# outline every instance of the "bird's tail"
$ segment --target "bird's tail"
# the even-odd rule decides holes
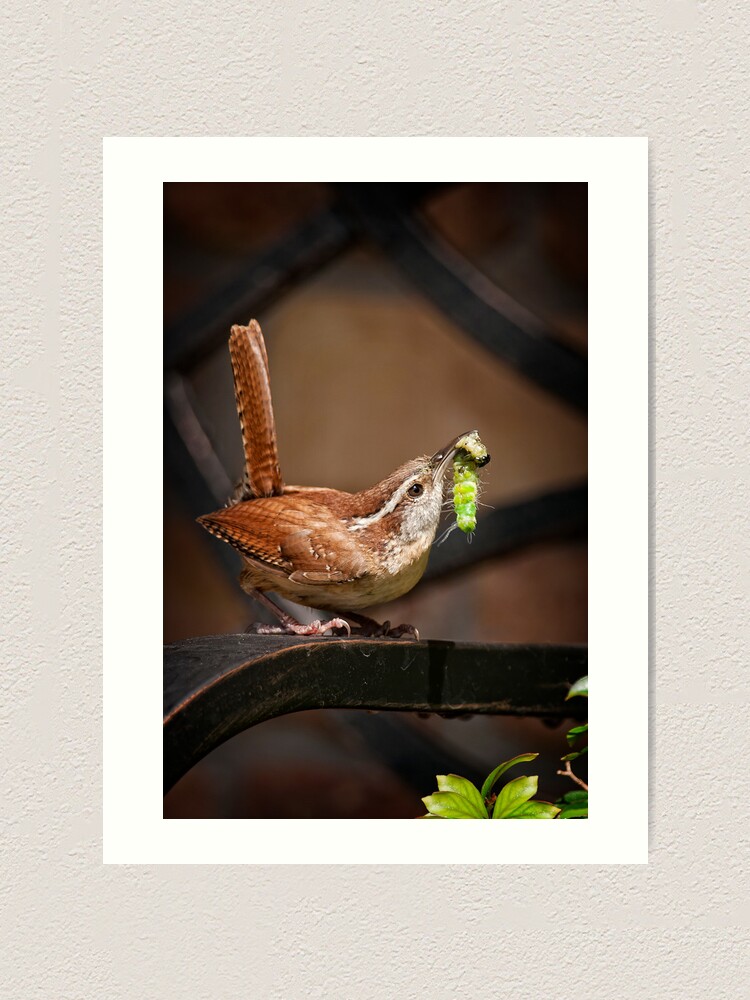
[[[279,466],[275,425],[272,403],[267,356],[263,337],[259,323],[252,318],[247,326],[234,325],[231,329],[229,346],[234,378],[235,396],[241,430],[245,464],[243,478],[230,501],[236,502],[254,497],[266,497],[282,494],[283,482]]]

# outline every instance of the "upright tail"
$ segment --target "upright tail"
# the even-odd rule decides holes
[[[265,497],[282,494],[283,483],[279,466],[275,425],[271,395],[267,355],[260,325],[253,318],[247,326],[234,325],[231,329],[229,346],[234,378],[235,396],[241,431],[245,462],[243,479],[230,501],[236,502],[254,497]]]

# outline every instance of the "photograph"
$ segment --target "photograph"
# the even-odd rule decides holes
[[[163,188],[164,429],[163,462],[164,819],[586,819],[588,815],[588,462],[589,186],[585,181],[389,182],[164,181]]]

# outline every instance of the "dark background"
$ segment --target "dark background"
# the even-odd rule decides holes
[[[414,623],[425,638],[498,642],[587,642],[585,502],[559,523],[550,515],[488,556],[482,521],[496,511],[578,487],[588,472],[586,414],[475,339],[471,323],[461,324],[461,310],[443,308],[444,283],[433,293],[417,275],[397,234],[341,232],[339,222],[361,224],[363,206],[377,221],[390,212],[412,224],[449,260],[473,267],[474,289],[532,334],[548,336],[584,357],[587,340],[587,185],[506,184],[433,186],[424,190],[388,185],[348,190],[313,184],[165,184],[164,189],[164,298],[166,387],[164,525],[164,641],[239,630],[264,616],[238,588],[234,553],[195,524],[194,516],[222,505],[231,482],[240,477],[242,458],[226,341],[231,323],[259,319],[267,345],[284,481],[357,490],[373,484],[409,458],[432,453],[463,430],[477,427],[493,458],[482,474],[484,504],[473,544],[452,536],[476,561],[455,573],[425,580],[400,602],[370,611],[373,617]],[[449,771],[483,777],[500,759],[539,749],[540,798],[551,798],[571,785],[554,774],[565,748],[564,728],[550,729],[538,720],[489,717],[458,719],[319,710],[276,719],[238,736],[201,761],[165,798],[165,817],[412,817],[423,811],[420,798],[435,789],[434,774]],[[314,247],[295,256],[295,240]],[[281,275],[287,260],[303,263]]]

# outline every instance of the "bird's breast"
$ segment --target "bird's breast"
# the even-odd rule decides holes
[[[356,579],[338,583],[309,585],[276,575],[272,579],[255,563],[248,561],[241,577],[241,584],[247,589],[271,590],[296,603],[325,610],[338,611],[360,611],[376,605],[387,603],[404,595],[414,587],[424,573],[429,555],[429,545],[419,550],[415,544],[406,554],[403,550],[398,558],[395,553],[386,554],[379,569]]]

